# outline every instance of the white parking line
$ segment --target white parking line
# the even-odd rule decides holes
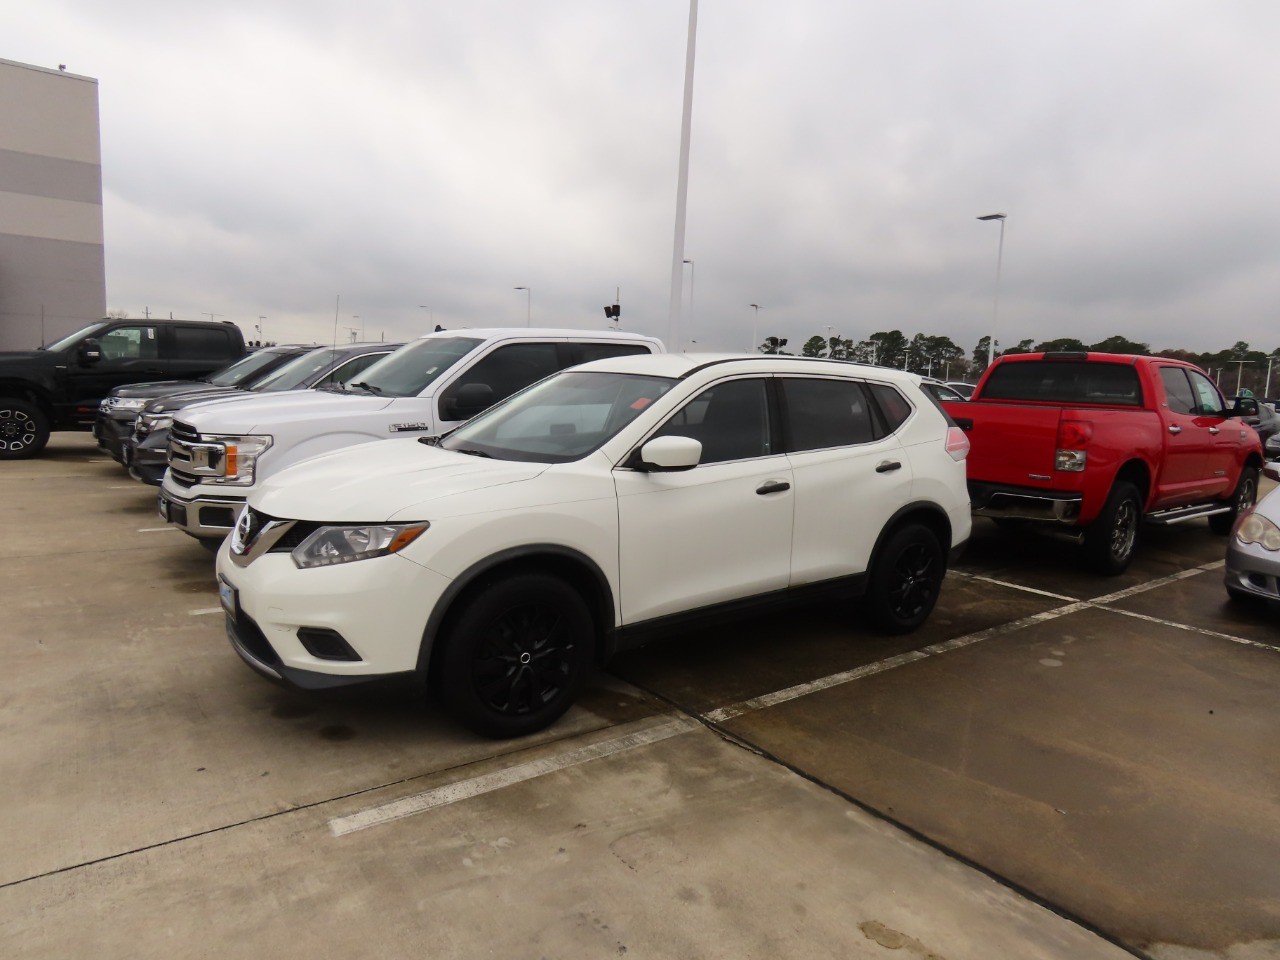
[[[188,611],[189,615],[196,616],[208,615],[222,613],[224,609],[220,606],[217,607],[203,608]]]
[[[984,582],[1032,594],[1070,602],[1080,598],[1063,595],[989,577],[958,570],[949,570],[948,574],[964,579]]]
[[[329,824],[333,836],[337,837],[402,818],[430,809],[497,790],[507,786],[641,746],[649,745],[696,729],[699,725],[692,719],[680,718],[663,722],[569,752],[532,761],[370,808],[351,815],[330,819]]]
[[[179,528],[172,526],[164,526],[166,527],[154,528],[141,528],[136,531],[140,533],[163,532],[177,531]]]

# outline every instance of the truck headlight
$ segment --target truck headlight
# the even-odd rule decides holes
[[[105,399],[100,405],[105,411],[128,412],[136,413],[142,409],[148,401],[148,398],[107,398],[113,401],[108,407]]]
[[[166,430],[171,427],[173,418],[170,414],[145,413],[140,415],[136,423],[136,429],[141,434],[154,432],[158,430]]]
[[[291,556],[297,567],[304,569],[346,563],[383,556],[397,552],[407,546],[429,528],[429,522],[395,524],[334,525],[320,527],[291,552]]]
[[[251,486],[254,482],[254,474],[257,460],[272,444],[272,436],[212,436],[205,439],[221,444],[224,450],[222,476],[206,478],[214,483],[230,485]]]

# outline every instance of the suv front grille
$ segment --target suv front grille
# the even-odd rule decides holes
[[[200,441],[200,436],[197,430],[188,424],[174,419],[170,429],[170,433],[172,438],[194,443]]]

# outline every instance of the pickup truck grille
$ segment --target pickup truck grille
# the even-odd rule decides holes
[[[190,487],[204,479],[225,476],[225,459],[226,449],[223,444],[202,442],[199,433],[188,424],[174,420],[170,430],[168,453],[169,471],[171,478],[177,483],[185,487]]]

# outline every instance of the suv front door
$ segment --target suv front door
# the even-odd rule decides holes
[[[779,447],[768,378],[754,377],[722,381],[692,398],[650,437],[673,435],[693,437],[703,444],[703,458],[695,469],[675,472],[645,472],[623,467],[614,470],[618,502],[622,623],[628,624],[787,588],[790,571],[793,502],[791,466]]]

